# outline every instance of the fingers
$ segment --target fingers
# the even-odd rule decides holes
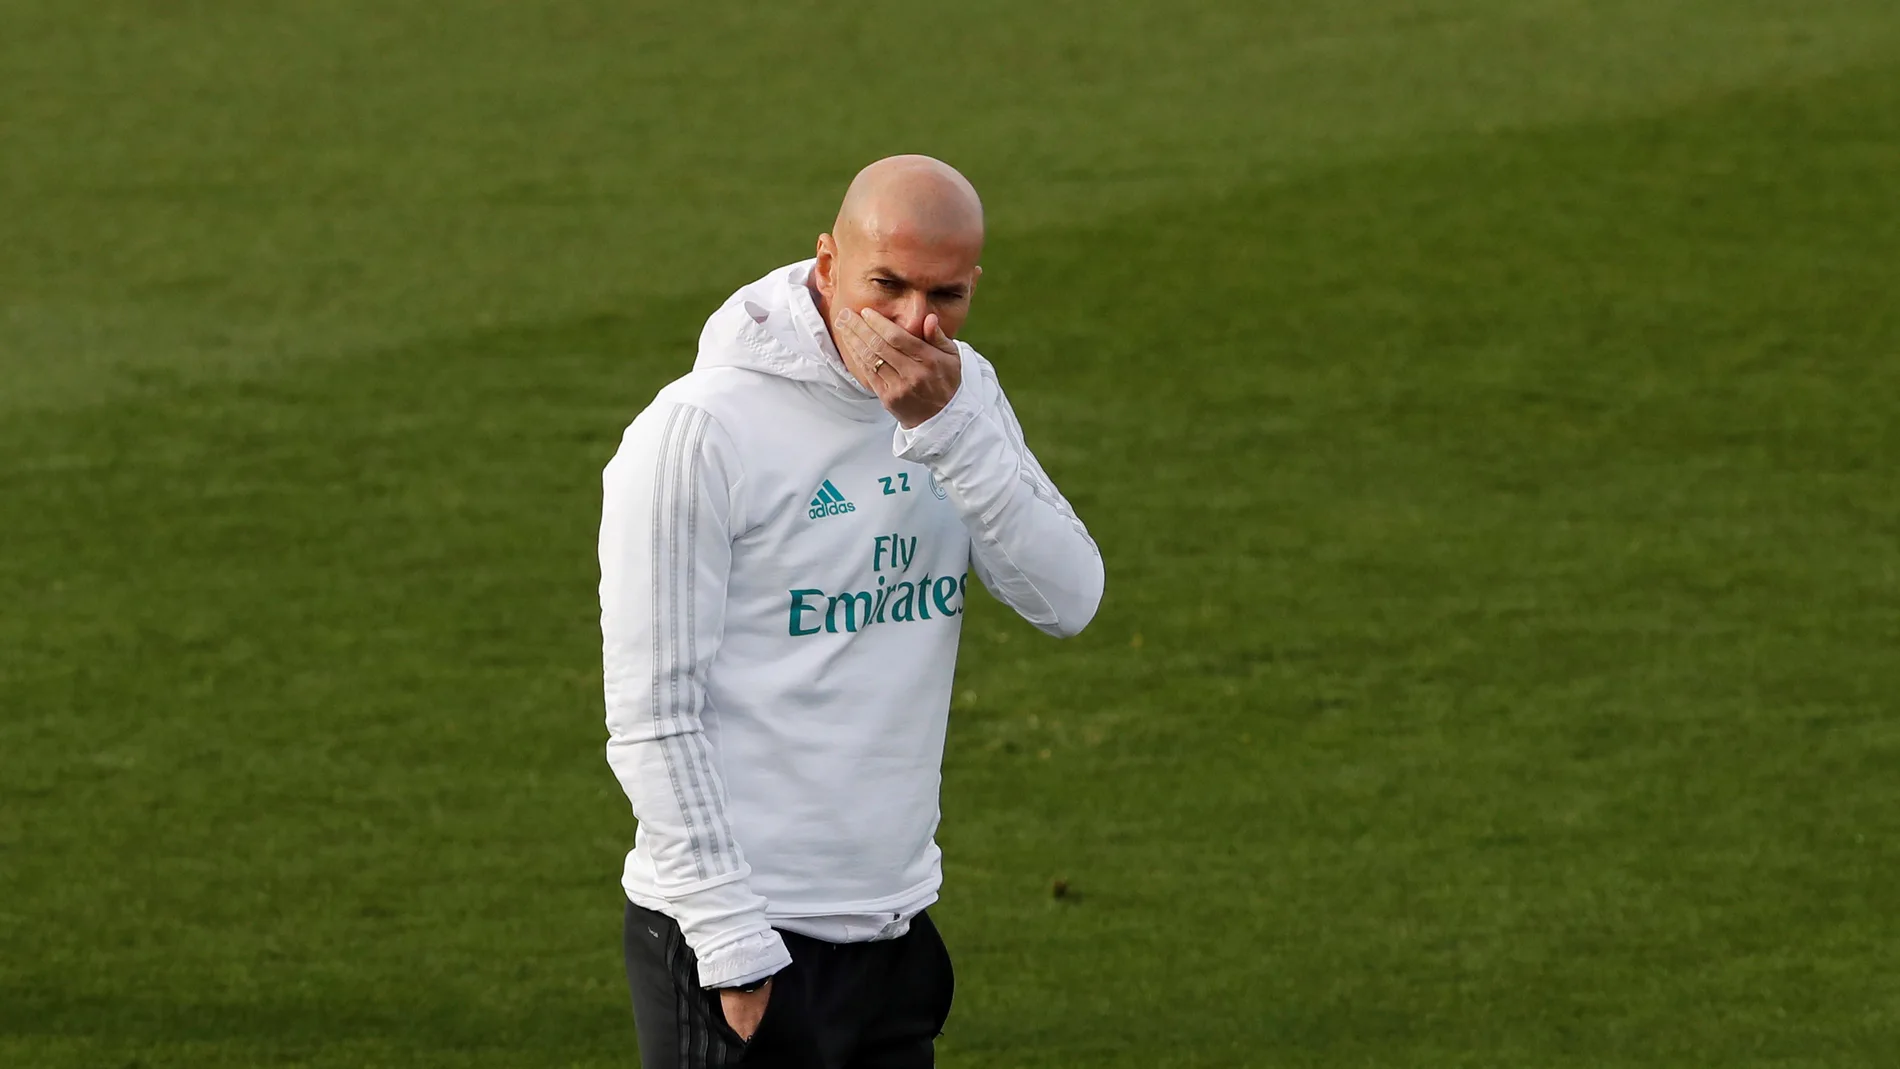
[[[893,332],[900,338],[907,340],[912,348],[922,348],[922,343],[874,310],[866,309],[862,315],[847,309],[840,310],[837,319],[845,334],[859,349],[865,372],[874,373],[886,378],[906,376],[923,372],[925,368],[920,360],[888,337],[887,332]],[[884,361],[883,367],[875,367],[880,359]],[[895,370],[896,376],[884,374]]]
[[[858,317],[848,309],[840,309],[835,318],[834,338],[850,370],[868,386],[876,389],[883,369],[876,364],[881,357],[882,340],[866,327]]]
[[[926,316],[924,324],[924,338],[930,344],[948,355],[960,355],[955,344],[944,332],[941,327],[941,322],[938,316],[933,313]]]
[[[912,360],[919,360],[928,356],[925,342],[890,320],[874,309],[866,308],[858,318],[887,345]]]

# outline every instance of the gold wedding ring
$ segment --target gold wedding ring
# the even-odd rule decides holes
[[[882,358],[876,359],[871,368],[874,374],[879,372],[886,365],[886,361]]]

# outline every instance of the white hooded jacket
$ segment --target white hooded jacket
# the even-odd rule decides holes
[[[779,269],[734,294],[705,324],[693,372],[665,387],[630,426],[605,472],[599,555],[608,759],[640,823],[622,877],[628,898],[678,921],[708,988],[752,982],[790,963],[775,926],[838,942],[897,937],[936,898],[942,875],[936,842],[941,762],[968,572],[1040,630],[1062,637],[1079,632],[1095,613],[1105,584],[1101,557],[1085,527],[1031,454],[989,362],[961,341],[962,385],[950,405],[926,423],[905,431],[845,369],[807,287],[811,260]]]

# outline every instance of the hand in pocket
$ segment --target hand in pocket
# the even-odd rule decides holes
[[[727,1024],[741,1040],[749,1042],[757,1032],[765,1013],[772,991],[773,982],[769,979],[757,991],[749,992],[728,988],[719,990],[720,1004]]]

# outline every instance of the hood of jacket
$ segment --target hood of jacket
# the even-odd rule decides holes
[[[777,269],[736,291],[707,321],[700,335],[695,370],[720,367],[738,367],[804,383],[844,403],[861,419],[877,419],[884,413],[878,398],[847,371],[807,285],[815,260],[806,260]]]

